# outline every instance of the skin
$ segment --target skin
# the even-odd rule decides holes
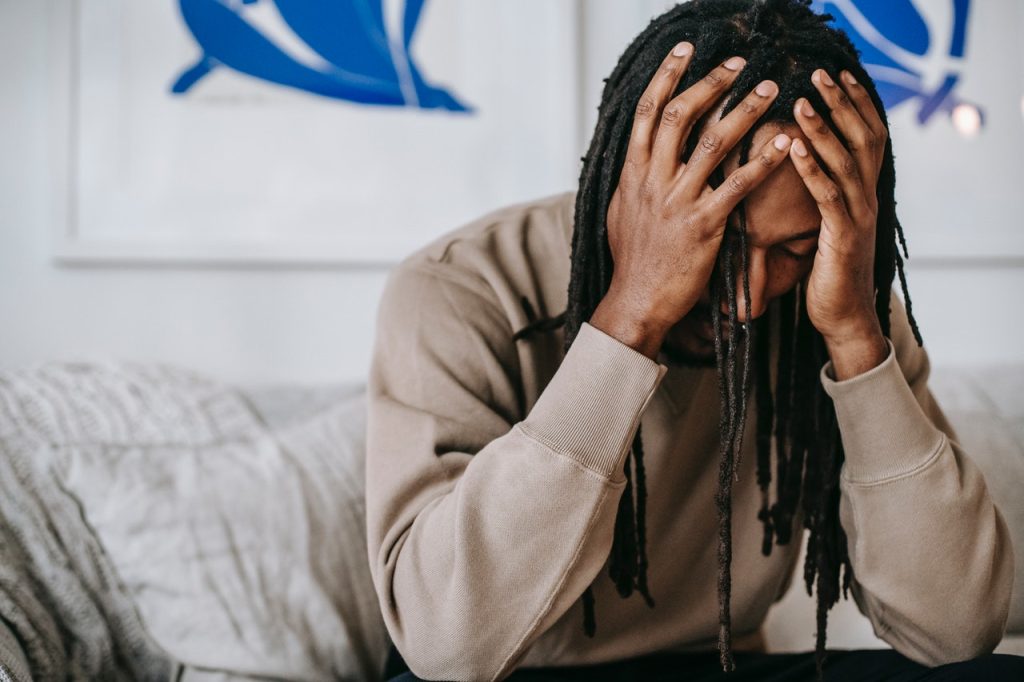
[[[607,214],[608,238],[614,264],[611,286],[588,322],[654,360],[664,346],[667,353],[700,361],[709,358],[709,279],[736,205],[746,198],[752,318],[760,316],[770,302],[806,278],[808,318],[825,339],[837,381],[850,378],[879,365],[889,353],[874,307],[873,263],[877,205],[875,191],[887,133],[865,90],[845,71],[839,83],[819,68],[811,78],[847,143],[838,140],[804,98],[794,106],[794,123],[764,125],[755,132],[749,163],[739,166],[734,146],[753,127],[777,94],[777,85],[765,80],[725,117],[710,116],[692,158],[681,164],[680,151],[699,120],[727,93],[745,63],[738,56],[726,61],[677,97],[669,99],[692,58],[693,46],[682,42],[666,58],[638,102],[623,169]],[[721,163],[727,179],[715,190],[708,187],[708,176]],[[742,294],[738,301],[738,320],[746,321]]]
[[[783,162],[759,185],[745,197],[747,226],[749,287],[751,298],[751,318],[756,319],[762,315],[771,301],[789,291],[810,272],[816,252],[821,216],[814,201],[792,163]],[[695,307],[670,329],[661,348],[671,361],[681,364],[710,367],[715,366],[714,339],[711,317],[711,291],[708,283]],[[762,147],[780,133],[796,138],[801,136],[800,128],[793,124],[768,123],[757,130],[753,138],[752,149]],[[745,299],[741,273],[736,281],[738,320],[745,322]],[[735,149],[722,164],[727,174],[739,167],[739,153]],[[726,235],[738,240],[738,226],[734,213],[727,225]],[[723,316],[723,331],[728,332],[728,320]],[[728,303],[723,301],[723,315],[728,315]]]

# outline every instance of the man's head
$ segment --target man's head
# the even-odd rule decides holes
[[[580,322],[589,318],[588,299],[599,302],[610,281],[612,267],[599,268],[601,273],[584,272],[588,248],[596,257],[606,241],[603,222],[621,170],[636,103],[671,46],[685,40],[695,45],[695,54],[675,93],[685,90],[733,54],[744,57],[747,64],[724,99],[693,132],[680,160],[686,161],[706,127],[741,103],[744,96],[764,79],[778,83],[779,93],[753,130],[722,165],[727,173],[775,132],[784,132],[795,138],[802,137],[793,117],[793,105],[803,96],[823,115],[822,121],[843,139],[828,114],[829,109],[811,82],[811,74],[820,67],[835,75],[846,68],[864,84],[884,122],[885,117],[879,96],[857,58],[857,52],[845,34],[833,29],[802,0],[694,0],[676,7],[651,22],[622,55],[603,92],[598,124],[581,174],[574,244],[574,280],[590,289],[588,294],[578,288],[570,290],[570,312],[578,299]],[[814,258],[798,266],[776,257],[812,250],[805,240],[787,249],[786,242],[820,223],[809,215],[817,210],[788,160],[770,181],[752,193],[729,220],[735,224],[745,211],[750,216],[751,242],[766,247],[765,230],[771,232],[771,250],[750,252],[754,256],[766,256],[765,269],[736,267],[729,297],[722,282],[718,305],[724,312],[734,308],[739,322],[745,321],[746,297],[742,277],[751,278],[751,318],[786,291],[792,291]],[[895,240],[902,237],[894,209],[894,177],[891,154],[887,149],[878,185],[879,225],[876,235],[875,281],[879,284],[879,317],[887,333],[889,289],[899,261]],[[710,285],[702,303],[669,333],[664,349],[668,361],[709,366],[714,362],[713,346],[707,332],[714,293]]]
[[[745,274],[740,262],[732,269],[736,274],[736,318],[741,323],[746,324],[747,290],[749,294],[751,320],[761,319],[771,302],[791,291],[809,274],[816,252],[821,216],[816,204],[792,163],[786,160],[744,199],[747,266]],[[714,367],[716,362],[715,349],[715,332],[711,310],[713,292],[709,281],[697,306],[674,326],[667,336],[663,350],[668,361],[675,364]],[[760,124],[752,133],[751,148],[758,149],[780,132],[794,139],[804,138],[796,123],[774,121]],[[739,212],[733,212],[727,225],[726,239],[733,240],[733,258],[739,257],[738,245],[741,240]],[[722,165],[725,177],[740,166],[741,150],[736,149],[727,156]],[[720,296],[719,306],[723,316],[723,333],[729,333],[729,301]],[[698,139],[721,116],[721,111],[713,113],[694,134]]]
[[[819,665],[824,654],[826,613],[852,579],[845,534],[838,520],[838,474],[843,454],[832,403],[816,376],[828,358],[823,341],[808,319],[801,284],[813,265],[821,216],[792,164],[787,161],[737,206],[701,303],[676,325],[662,349],[670,361],[716,365],[721,397],[721,464],[716,504],[720,517],[719,571],[720,645],[723,668],[731,668],[730,627],[731,488],[735,461],[741,449],[749,386],[757,390],[757,480],[762,493],[763,552],[791,540],[793,520],[800,509],[811,540],[804,575],[809,590],[817,578]],[[624,52],[604,88],[596,129],[582,167],[576,205],[568,306],[564,316],[566,350],[608,291],[614,267],[608,242],[606,216],[623,166],[638,101],[667,53],[682,40],[694,45],[694,54],[674,94],[680,93],[733,55],[744,57],[747,63],[718,107],[694,130],[679,159],[686,163],[707,126],[736,107],[759,82],[772,80],[780,91],[757,125],[742,139],[711,180],[715,185],[778,131],[799,139],[803,137],[792,116],[797,99],[806,98],[837,137],[843,140],[810,76],[820,68],[833,75],[847,70],[863,85],[886,127],[882,103],[850,40],[809,9],[809,0],[691,0],[654,19]],[[653,606],[647,587],[643,510],[645,493],[642,444],[638,430],[631,452],[636,468],[637,503],[634,510],[630,457],[625,464],[626,484],[615,525],[609,574],[624,598],[636,590]],[[904,239],[895,213],[893,156],[887,141],[877,184],[878,211],[874,259],[875,309],[883,334],[889,334],[889,302],[893,276],[899,272],[912,328],[920,344],[906,288],[898,246]],[[583,597],[585,630],[592,635],[594,624],[593,593],[589,588]],[[775,500],[768,491],[775,470]],[[768,367],[773,357],[777,363],[774,374]]]

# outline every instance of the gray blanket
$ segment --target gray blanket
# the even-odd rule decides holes
[[[55,471],[58,457],[80,439],[130,434],[133,425],[118,419],[117,394],[76,396],[93,404],[89,410],[71,402],[77,377],[72,367],[20,374],[0,374],[0,679],[21,682],[33,680],[167,680],[173,665],[147,635],[132,602],[84,518],[76,499],[63,488]]]
[[[364,477],[365,401],[361,385],[245,392],[179,368],[125,363],[54,363],[0,376],[0,680],[182,679],[378,680],[388,641],[370,576],[365,540]]]

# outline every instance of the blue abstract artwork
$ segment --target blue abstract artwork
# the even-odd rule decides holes
[[[401,22],[401,35],[391,35],[386,27],[384,0],[179,0],[181,16],[202,52],[197,61],[183,69],[171,87],[171,93],[184,95],[214,69],[226,68],[267,82],[335,99],[366,105],[394,106],[467,112],[473,110],[447,89],[429,83],[411,56],[410,49],[426,0],[405,0]],[[322,64],[311,65],[296,59],[246,17],[247,7],[259,3],[273,3],[288,28],[322,59]]]
[[[888,111],[900,106],[915,106],[917,123],[924,125],[937,113],[951,114],[957,106],[964,103],[956,93],[965,61],[967,26],[971,8],[971,0],[926,0],[936,6],[948,2],[948,10],[933,14],[949,17],[952,21],[932,21],[913,0],[813,0],[814,10],[830,13],[834,18],[833,25],[845,31],[861,53],[861,60],[874,81]],[[971,105],[983,121],[982,110]]]

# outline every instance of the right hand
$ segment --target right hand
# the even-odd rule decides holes
[[[776,135],[713,191],[707,184],[708,177],[769,107],[779,91],[775,82],[764,81],[731,112],[704,132],[687,164],[679,158],[695,124],[729,89],[746,62],[735,56],[668,102],[692,58],[693,48],[689,43],[679,43],[657,71],[638,102],[623,168],[606,216],[608,239],[614,266],[610,287],[589,322],[653,358],[669,329],[696,305],[711,277],[728,217],[737,204],[787,157],[791,139],[785,135]]]

